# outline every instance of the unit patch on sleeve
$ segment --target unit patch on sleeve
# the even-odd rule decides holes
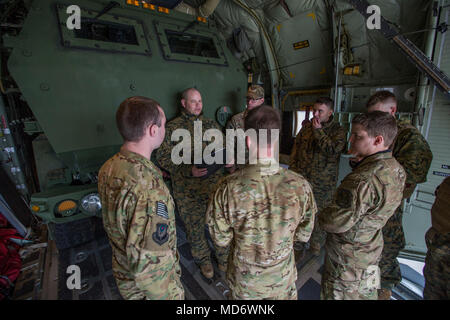
[[[166,219],[170,218],[169,217],[167,207],[163,202],[157,201],[156,204],[156,214]]]
[[[158,244],[161,246],[163,244],[168,241],[169,237],[168,230],[168,225],[163,223],[158,223],[156,226],[156,230],[152,235],[153,240]]]

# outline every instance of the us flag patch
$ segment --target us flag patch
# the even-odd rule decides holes
[[[168,219],[169,218],[168,213],[167,207],[163,202],[157,201],[156,203],[157,205],[156,210],[156,214],[166,219]]]

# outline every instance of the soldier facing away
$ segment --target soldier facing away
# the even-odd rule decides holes
[[[402,121],[397,121],[398,132],[391,148],[394,157],[402,166],[405,170],[407,174],[403,196],[403,200],[409,198],[412,194],[417,184],[425,182],[432,160],[432,153],[427,142],[417,129],[409,123]],[[380,263],[381,275],[381,289],[379,293],[379,300],[390,300],[392,290],[402,279],[400,267],[397,258],[400,252],[405,246],[405,237],[402,224],[403,209],[401,204],[397,209],[395,213],[388,221],[383,229],[384,246],[382,256]],[[370,98],[367,104],[367,112],[380,111],[387,112],[394,117],[397,110],[397,101],[395,95],[388,91],[379,91]]]
[[[176,231],[173,199],[163,180],[162,173],[150,160],[152,151],[160,146],[165,134],[165,115],[158,102],[144,97],[131,97],[122,102],[116,114],[117,127],[125,142],[118,153],[108,160],[99,171],[98,189],[102,204],[103,223],[112,247],[112,270],[121,295],[124,299],[137,300],[164,299],[184,299],[184,290],[180,280],[181,273],[176,243]]]
[[[431,211],[431,220],[432,226],[427,232],[425,236],[426,244],[428,249],[423,272],[425,279],[425,285],[423,293],[424,300],[446,300],[450,299],[450,208],[450,177],[448,177],[436,188],[436,198]]]
[[[313,107],[313,113],[314,117],[311,122],[303,126],[296,138],[290,157],[289,169],[290,169],[300,174],[310,182],[319,211],[325,207],[330,202],[337,183],[340,155],[344,151],[346,144],[346,132],[338,123],[333,121],[333,102],[330,98],[325,97],[317,99]],[[314,231],[310,241],[310,249],[313,254],[319,255],[321,247],[325,240],[325,233],[321,230],[320,225],[316,222]]]
[[[297,292],[295,284],[297,277],[293,247],[293,241],[307,242],[312,232],[317,209],[310,185],[301,175],[278,166],[278,159],[274,159],[275,148],[278,141],[278,134],[274,140],[272,129],[280,129],[281,121],[279,113],[270,106],[261,106],[249,111],[245,121],[245,130],[254,129],[258,136],[263,130],[267,130],[267,146],[259,141],[256,135],[246,137],[246,143],[250,151],[250,159],[257,158],[257,165],[251,162],[242,169],[222,179],[209,205],[207,213],[207,221],[213,241],[219,247],[227,247],[231,244],[228,267],[226,277],[233,299],[297,299]]]
[[[346,176],[335,193],[332,204],[319,212],[318,219],[322,228],[327,232],[325,266],[322,278],[321,299],[340,300],[376,300],[380,279],[380,274],[378,265],[383,246],[382,228],[401,202],[404,183],[406,176],[404,169],[393,157],[389,147],[396,136],[397,130],[395,119],[386,113],[377,111],[369,114],[357,115],[352,122],[352,128],[350,141],[351,145],[349,152],[361,160],[354,165],[353,172]]]
[[[168,123],[167,128],[167,134],[163,143],[157,153],[157,160],[162,168],[169,172],[171,176],[174,197],[176,202],[178,211],[186,227],[186,235],[191,247],[191,252],[195,262],[200,268],[202,274],[208,279],[213,278],[214,274],[213,266],[211,260],[211,252],[205,234],[205,216],[210,194],[219,179],[224,173],[222,169],[211,175],[207,176],[207,168],[197,168],[193,161],[189,164],[184,164],[176,165],[172,160],[171,156],[172,150],[177,143],[171,140],[172,134],[175,130],[181,128],[189,131],[191,138],[194,138],[194,126],[197,121],[202,127],[201,137],[203,137],[205,131],[209,129],[215,129],[221,131],[215,121],[204,117],[202,112],[203,106],[201,94],[196,88],[189,88],[183,92],[181,102],[182,106],[181,115]],[[217,248],[216,255],[221,270],[226,270],[227,253],[226,249]],[[191,154],[194,158],[194,146],[193,139],[191,139]],[[205,148],[207,143],[203,142],[202,153]]]

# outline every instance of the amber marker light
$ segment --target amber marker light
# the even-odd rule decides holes
[[[57,212],[62,213],[66,212],[67,211],[75,209],[77,207],[77,203],[75,201],[71,200],[65,200],[58,204],[57,208]]]

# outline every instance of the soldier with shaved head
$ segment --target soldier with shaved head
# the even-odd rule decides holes
[[[168,123],[166,137],[157,153],[157,160],[161,167],[170,173],[174,196],[178,211],[186,227],[186,235],[191,247],[191,252],[195,262],[199,267],[201,272],[205,278],[210,279],[214,277],[214,271],[211,258],[211,251],[206,236],[205,214],[210,194],[220,177],[225,173],[222,169],[208,176],[207,168],[200,168],[192,161],[188,163],[175,164],[171,156],[172,150],[178,142],[172,141],[172,133],[178,129],[183,129],[188,131],[191,138],[195,136],[194,131],[195,123],[200,124],[202,129],[201,136],[209,129],[216,129],[221,133],[221,129],[214,120],[206,118],[203,114],[203,103],[201,94],[196,88],[189,88],[182,93],[181,106],[182,104],[181,115]],[[217,248],[216,253],[220,269],[226,270],[227,249]],[[190,141],[189,146],[192,159],[195,152],[194,143]],[[206,146],[206,142],[202,142],[202,153]]]

